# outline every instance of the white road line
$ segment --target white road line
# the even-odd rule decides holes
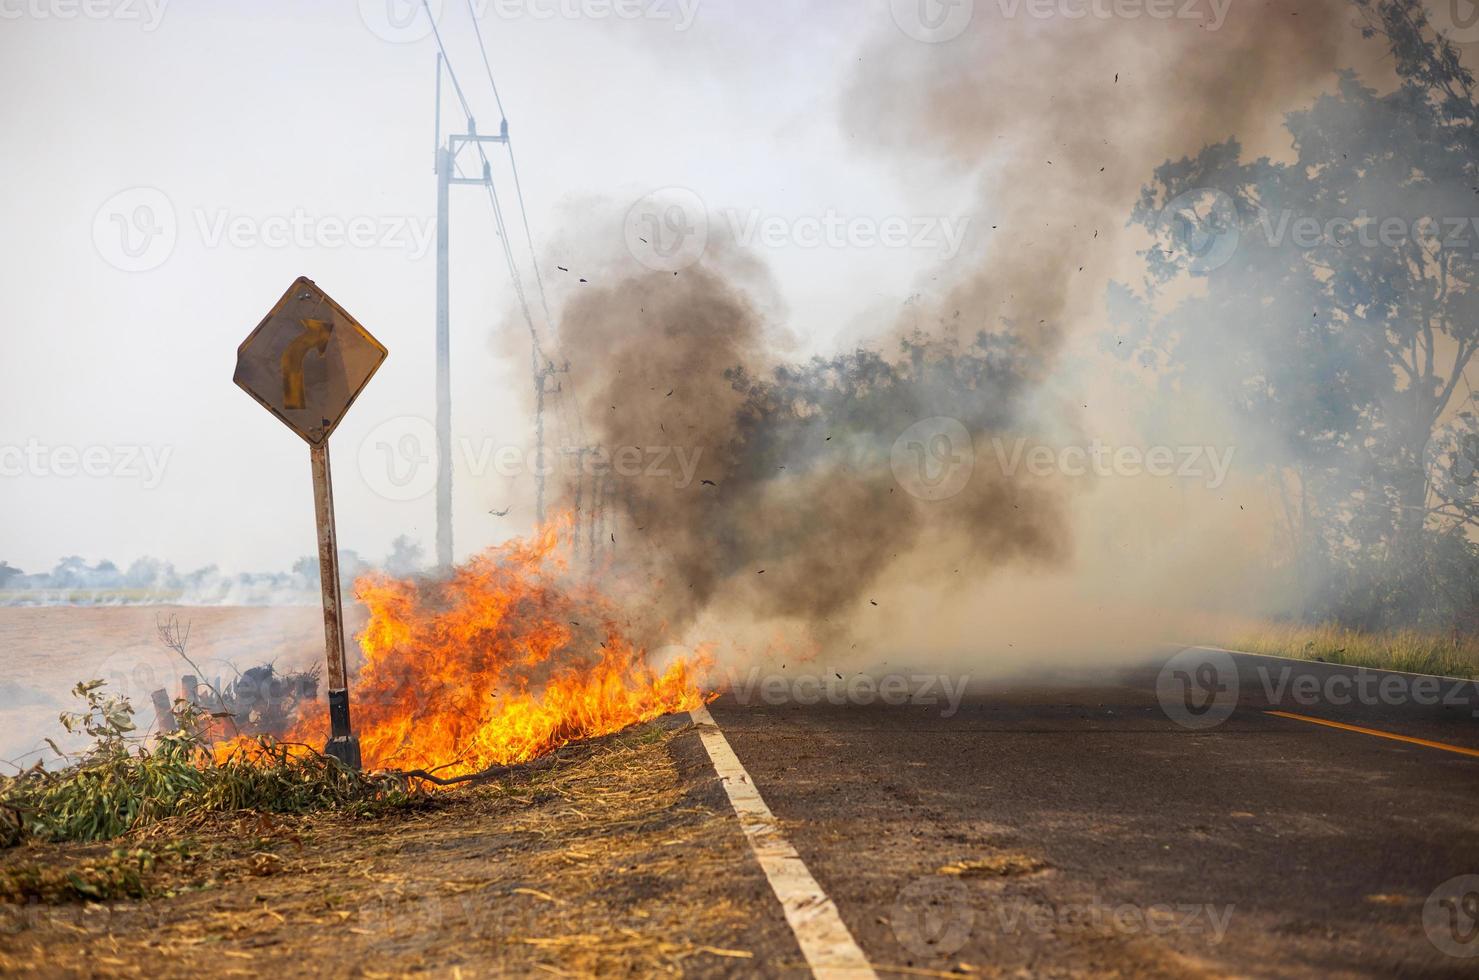
[[[690,713],[748,840],[778,900],[813,975],[820,980],[876,980],[876,974],[840,918],[835,904],[823,891],[790,843],[783,837],[776,820],[705,706]]]

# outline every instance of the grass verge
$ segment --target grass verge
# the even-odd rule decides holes
[[[92,746],[77,757],[58,754],[68,764],[57,770],[39,764],[14,776],[0,777],[0,848],[31,841],[104,841],[172,818],[244,810],[273,813],[296,813],[329,809],[363,810],[407,805],[417,796],[404,778],[395,775],[358,772],[308,747],[286,745],[267,738],[248,739],[250,751],[238,751],[218,761],[203,734],[207,728],[200,714],[182,701],[175,707],[178,729],[143,745],[134,735],[133,710],[127,699],[107,695],[102,681],[78,683],[73,693],[84,703],[84,710],[60,716],[67,730],[86,732]]]
[[[1411,631],[1364,633],[1329,625],[1311,626],[1289,624],[1248,631],[1231,637],[1222,644],[1231,649],[1360,667],[1467,678],[1479,678],[1479,637],[1451,638]]]
[[[690,727],[671,719],[557,750],[553,764],[520,768],[495,781],[428,795],[413,807],[369,813],[340,810],[282,814],[212,813],[168,818],[105,843],[31,842],[0,853],[0,877],[25,878],[44,866],[55,897],[0,905],[0,973],[180,977],[231,974],[288,978],[330,975],[395,976],[425,972],[443,976],[800,976],[795,945],[715,778],[702,772],[702,749]],[[64,882],[118,860],[140,871],[115,899],[102,901],[80,894]],[[139,849],[157,856],[138,866]]]

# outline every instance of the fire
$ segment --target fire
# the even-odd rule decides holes
[[[357,580],[354,594],[369,610],[369,622],[357,638],[364,660],[351,689],[353,722],[366,768],[425,769],[445,778],[530,760],[571,741],[604,735],[666,714],[694,709],[706,700],[696,681],[702,658],[677,660],[660,672],[647,663],[645,652],[625,639],[612,604],[592,587],[570,583],[559,537],[571,522],[561,519],[528,540],[516,540],[476,556],[445,579],[397,579],[377,573]],[[284,740],[323,745],[328,732],[321,703],[299,720]]]

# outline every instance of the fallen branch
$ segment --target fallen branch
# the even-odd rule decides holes
[[[551,753],[543,757],[529,762],[511,765],[499,765],[490,767],[478,772],[449,778],[440,777],[424,769],[398,771],[397,775],[409,778],[423,779],[436,785],[443,786],[497,778],[519,772],[534,772],[552,767],[558,758],[558,753]]]

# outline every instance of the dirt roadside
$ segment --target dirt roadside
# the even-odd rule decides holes
[[[141,847],[156,858],[138,879],[148,898],[124,901],[0,904],[0,974],[49,976],[390,976],[420,973],[464,977],[543,974],[562,976],[805,976],[801,956],[686,715],[562,751],[555,766],[479,787],[443,792],[416,808],[356,819],[334,814],[294,817],[230,816],[186,828],[141,835],[100,845],[31,845],[0,853],[0,877],[14,883],[111,862]]]

